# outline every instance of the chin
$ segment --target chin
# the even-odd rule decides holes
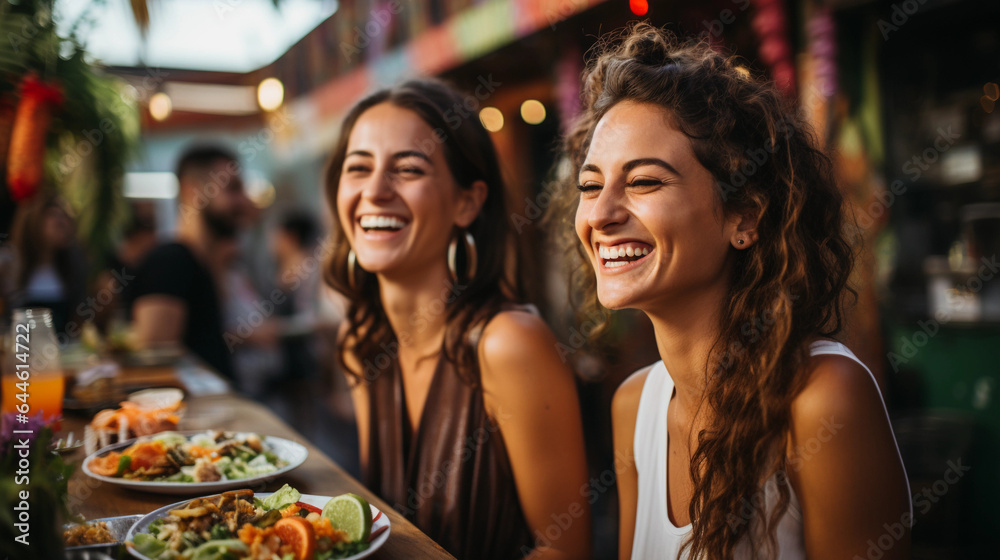
[[[630,292],[626,294],[623,290],[617,289],[601,289],[599,286],[597,292],[599,302],[605,307],[612,310],[618,310],[631,308],[635,308],[635,294]]]

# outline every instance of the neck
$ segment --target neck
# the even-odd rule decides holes
[[[720,332],[719,323],[725,291],[721,289],[712,289],[694,294],[688,294],[656,309],[646,311],[653,325],[657,343],[658,352],[674,383],[677,401],[686,410],[695,410],[700,405],[707,388],[707,376],[710,372],[708,368],[712,347]]]
[[[280,265],[283,270],[294,270],[302,264],[308,256],[304,250],[301,249],[294,251],[287,254],[282,257]]]
[[[197,259],[210,269],[214,269],[212,255],[215,244],[215,240],[197,213],[191,212],[186,215],[183,211],[176,234],[176,240],[190,249],[195,255]]]
[[[135,243],[126,242],[120,247],[118,255],[119,260],[125,265],[131,267],[137,266],[138,264],[140,248]]]
[[[450,288],[452,284],[446,267],[443,262],[420,272],[409,271],[404,275],[379,275],[380,297],[388,320],[399,342],[400,353],[419,359],[436,355],[443,342],[447,321],[447,305],[453,296]]]

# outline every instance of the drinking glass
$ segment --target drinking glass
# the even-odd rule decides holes
[[[2,375],[2,399],[0,403],[0,412],[5,416],[11,415],[21,424],[40,415],[44,424],[57,423],[61,419],[64,390],[64,380],[59,347],[53,326],[51,310],[45,308],[14,309],[12,324],[5,341],[4,364]]]

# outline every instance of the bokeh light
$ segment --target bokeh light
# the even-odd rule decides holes
[[[539,101],[534,99],[530,99],[523,102],[520,108],[520,113],[523,120],[528,124],[537,125],[544,121],[546,117],[546,111],[545,106]]]
[[[268,111],[272,111],[281,106],[284,96],[284,88],[282,82],[276,78],[271,77],[262,80],[257,89],[257,97],[258,103],[263,110]]]
[[[504,127],[504,118],[502,112],[495,107],[488,106],[482,109],[479,114],[480,120],[484,128],[491,132],[498,132]]]
[[[630,0],[629,4],[631,10],[635,15],[639,16],[643,16],[647,14],[648,10],[648,2],[645,0]]]
[[[160,92],[155,94],[150,98],[149,105],[149,111],[152,118],[158,121],[164,121],[169,117],[172,111],[172,103],[170,98],[166,93]]]

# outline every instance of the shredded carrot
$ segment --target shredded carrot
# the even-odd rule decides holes
[[[245,523],[242,528],[237,531],[237,535],[240,540],[249,547],[256,543],[261,543],[266,535],[266,530],[255,527],[249,523]]]
[[[332,524],[329,518],[325,517],[320,517],[319,519],[312,521],[317,539],[322,537],[326,537],[330,539],[332,543],[336,543],[347,540],[347,536],[346,532],[335,529]]]
[[[282,518],[289,517],[297,514],[302,509],[297,505],[293,504],[287,507],[280,510]]]

